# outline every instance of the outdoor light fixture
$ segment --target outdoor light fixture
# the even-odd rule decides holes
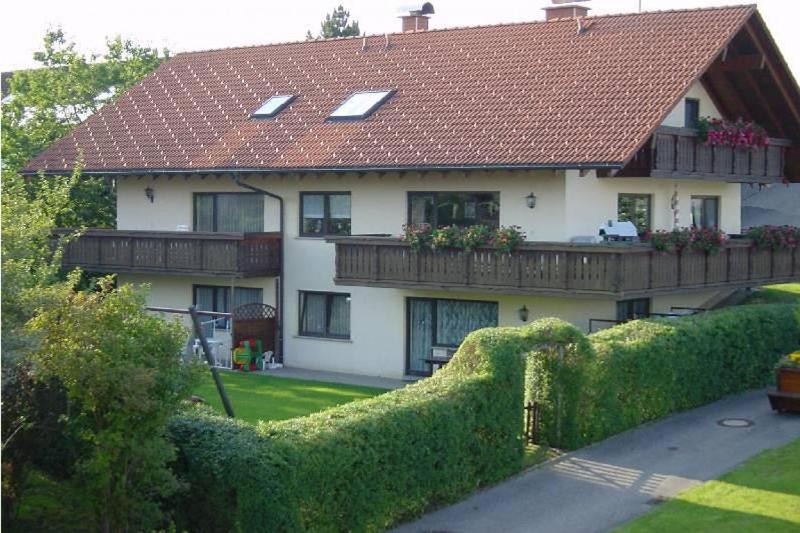
[[[154,189],[148,186],[144,191],[145,193],[146,198],[152,203],[154,202]]]
[[[518,313],[519,317],[522,322],[528,322],[529,312],[526,306],[524,304],[518,311]]]
[[[536,202],[537,198],[533,192],[530,193],[530,194],[526,196],[526,200],[527,206],[528,208],[532,209],[536,206]]]

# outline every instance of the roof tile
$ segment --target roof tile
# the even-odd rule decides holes
[[[262,169],[619,163],[631,154],[755,9],[752,5],[735,7],[591,17],[587,32],[576,34],[574,21],[564,20],[409,33],[390,35],[388,50],[384,36],[366,37],[366,51],[361,38],[314,41],[178,54],[113,103],[107,105],[30,162],[25,170],[68,171],[82,153],[85,171],[238,168]],[[327,115],[353,91],[395,88],[396,94],[369,117],[359,122],[325,122]],[[272,94],[297,94],[290,105],[273,119],[250,119],[248,115]]]

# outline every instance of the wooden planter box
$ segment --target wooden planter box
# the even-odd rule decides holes
[[[769,390],[768,394],[772,409],[779,412],[788,411],[796,411],[800,412],[800,368],[780,368],[776,370],[777,390]]]

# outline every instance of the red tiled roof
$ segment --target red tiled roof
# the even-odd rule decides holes
[[[85,171],[180,169],[302,169],[493,166],[618,164],[631,155],[755,10],[754,6],[733,7],[594,17],[587,18],[588,30],[578,35],[574,19],[388,35],[389,49],[384,36],[361,38],[303,42],[180,54],[169,60],[115,102],[107,105],[29,163],[26,170],[67,171],[82,152]],[[397,92],[370,117],[357,122],[326,122],[327,115],[353,91],[395,88]],[[274,119],[253,120],[248,115],[272,94],[297,94],[297,99]]]

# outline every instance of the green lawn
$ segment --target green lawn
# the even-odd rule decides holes
[[[690,532],[694,533],[732,531],[737,533],[786,532],[800,532],[800,438],[784,447],[765,451],[722,477],[681,493],[674,499],[618,530],[625,533]]]
[[[747,304],[756,303],[800,303],[800,283],[788,283],[784,284],[778,284],[764,287],[752,293],[743,303]]]
[[[237,418],[253,423],[259,420],[282,420],[309,414],[337,405],[378,395],[387,391],[381,389],[307,381],[238,372],[220,372],[235,414]],[[194,393],[202,398],[210,405],[221,412],[225,412],[210,374],[206,374]]]

